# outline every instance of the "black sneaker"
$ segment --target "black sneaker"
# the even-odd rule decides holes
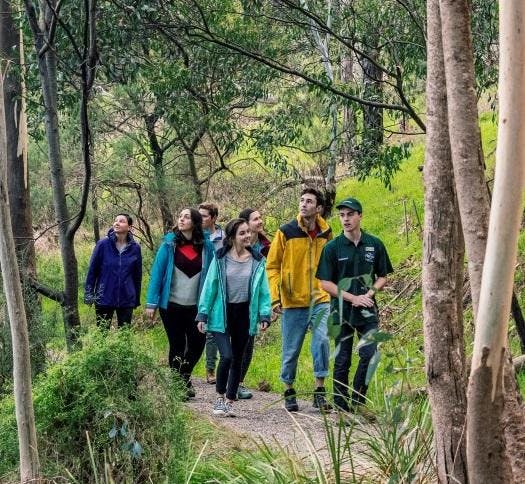
[[[284,393],[285,403],[285,409],[290,412],[296,412],[300,409],[297,403],[296,395],[296,391],[292,388],[289,388],[291,389],[287,389]]]
[[[326,391],[324,387],[318,387],[314,390],[313,399],[313,407],[319,409],[321,413],[328,413],[332,411],[332,406],[327,402],[326,397]]]
[[[191,381],[192,380],[189,380],[186,385],[187,386],[186,391],[186,396],[189,398],[194,398],[196,395],[196,393]]]

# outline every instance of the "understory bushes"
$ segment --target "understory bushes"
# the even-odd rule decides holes
[[[161,369],[137,334],[126,330],[108,333],[93,331],[83,339],[83,350],[76,352],[48,370],[34,385],[34,402],[41,462],[44,476],[55,479],[60,476],[69,482],[158,482],[162,481],[179,482],[185,474],[190,450],[184,421],[185,417],[180,402],[180,384],[166,368]],[[16,428],[12,398],[5,398],[0,404],[0,479],[3,483],[11,477],[15,478],[18,458]]]

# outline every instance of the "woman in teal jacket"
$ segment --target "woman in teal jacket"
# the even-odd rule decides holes
[[[199,331],[203,332],[208,331],[213,335],[220,353],[220,359],[216,379],[216,389],[218,396],[213,409],[214,415],[227,416],[234,416],[233,402],[236,398],[240,379],[242,358],[249,337],[257,334],[259,326],[264,331],[269,327],[271,315],[271,302],[266,271],[266,260],[260,253],[251,249],[251,232],[245,219],[234,219],[225,226],[225,236],[223,248],[217,252],[208,272],[200,298],[197,318]]]
[[[146,315],[153,320],[156,309],[158,308],[169,342],[169,351],[168,360],[170,368],[178,372],[187,386],[187,396],[192,398],[195,394],[190,378],[194,367],[200,358],[204,349],[205,337],[198,330],[195,321],[198,299],[203,286],[207,271],[214,256],[213,244],[204,236],[202,225],[202,217],[198,211],[192,208],[181,210],[177,224],[173,231],[167,234],[158,250],[152,267],[146,302]]]

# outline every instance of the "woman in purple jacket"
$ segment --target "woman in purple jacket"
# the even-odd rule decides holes
[[[91,258],[85,285],[85,304],[95,304],[97,324],[106,328],[110,327],[114,312],[116,312],[119,327],[131,323],[133,309],[140,305],[141,280],[142,276],[142,265],[141,248],[134,240],[130,231],[132,226],[132,218],[127,214],[118,214],[115,218],[112,228],[108,231],[107,238],[97,242]]]

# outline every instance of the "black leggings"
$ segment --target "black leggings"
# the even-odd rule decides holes
[[[110,328],[114,312],[116,312],[118,326],[119,328],[125,325],[129,325],[131,324],[133,309],[135,308],[118,308],[107,306],[95,306],[96,320],[98,326],[106,329]]]
[[[245,349],[249,338],[249,302],[241,303],[227,303],[227,321],[225,333],[216,332],[212,332],[220,354],[220,360],[217,371],[216,382],[216,390],[218,394],[226,394],[226,398],[234,401],[237,397],[237,392],[241,375],[241,366]]]
[[[248,343],[247,341],[242,361],[240,382],[244,382],[247,373],[253,356],[255,336],[249,336]]]
[[[167,309],[160,308],[159,311],[169,342],[169,351],[168,360],[170,368],[179,372],[184,381],[188,382],[192,372],[203,352],[205,344],[205,334],[199,332],[195,318],[197,314],[197,306],[184,306],[173,303],[169,303]]]

